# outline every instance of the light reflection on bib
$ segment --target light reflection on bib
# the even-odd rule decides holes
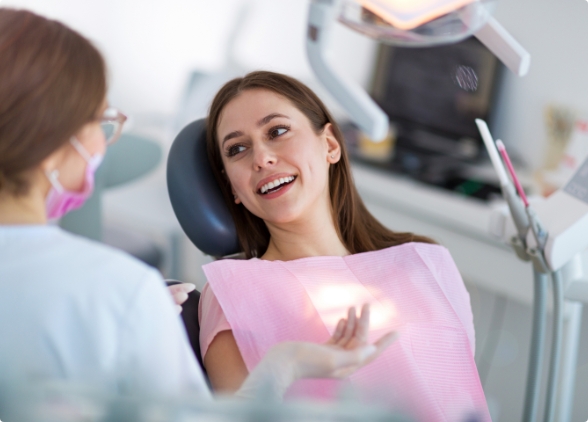
[[[332,334],[339,320],[347,315],[348,307],[355,306],[358,315],[363,304],[366,303],[370,304],[370,331],[388,328],[397,324],[397,311],[393,302],[387,299],[377,299],[384,296],[376,291],[370,292],[365,286],[349,283],[339,283],[319,286],[305,286],[314,306],[320,315],[324,323]]]

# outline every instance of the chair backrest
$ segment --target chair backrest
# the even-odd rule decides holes
[[[176,137],[170,150],[167,165],[167,181],[168,191],[174,212],[183,230],[196,247],[206,254],[216,257],[221,257],[235,254],[239,252],[239,245],[234,222],[217,183],[208,160],[206,145],[206,121],[202,119],[188,124]]]

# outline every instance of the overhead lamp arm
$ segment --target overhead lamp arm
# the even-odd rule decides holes
[[[306,38],[307,55],[311,66],[318,79],[339,103],[358,127],[370,138],[375,141],[383,140],[387,136],[389,125],[388,117],[367,93],[356,83],[336,71],[326,60],[329,35],[335,16],[338,0],[311,0],[309,12],[308,27]],[[489,16],[487,23],[481,28],[474,35],[514,73],[519,76],[524,76],[528,71],[530,63],[530,55],[493,17]]]
[[[334,0],[313,0],[310,5],[308,29],[306,44],[308,58],[311,66],[317,77],[329,92],[339,103],[361,130],[374,140],[382,140],[387,136],[389,123],[388,117],[366,92],[365,90],[353,81],[336,72],[326,59],[327,45],[330,28],[334,20]]]
[[[479,40],[496,56],[516,75],[521,77],[527,74],[530,66],[530,54],[523,48],[521,44],[517,42],[511,34],[491,16],[490,16],[486,24],[473,35]]]

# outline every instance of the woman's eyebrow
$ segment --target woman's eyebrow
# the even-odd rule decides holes
[[[289,120],[289,117],[285,115],[277,113],[272,113],[261,119],[257,122],[257,127],[262,126],[266,124],[273,119],[279,117],[288,118]]]
[[[243,132],[239,131],[233,131],[225,136],[223,139],[222,145],[224,145],[225,142],[229,140],[243,135]]]
[[[266,124],[273,119],[278,117],[287,118],[289,119],[289,117],[285,115],[278,113],[272,113],[261,119],[256,123],[258,127],[262,126]],[[243,135],[243,131],[234,131],[228,134],[223,138],[222,144],[223,146],[225,142],[229,140]]]

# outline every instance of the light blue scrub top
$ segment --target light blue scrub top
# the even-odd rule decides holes
[[[173,395],[184,392],[194,392],[201,396],[211,396],[188,342],[184,328],[162,279],[158,272],[124,253],[98,243],[67,233],[56,226],[0,226],[0,382],[12,376],[21,381],[65,380],[106,389],[111,392],[128,391],[151,395]]]

